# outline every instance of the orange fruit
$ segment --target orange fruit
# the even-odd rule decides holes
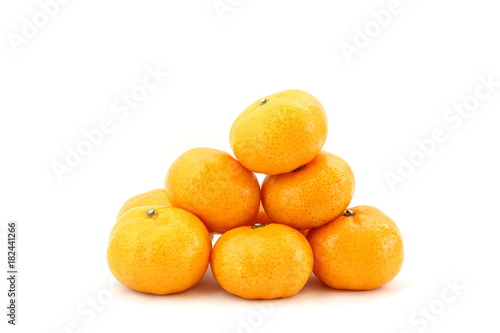
[[[258,213],[260,201],[260,187],[254,174],[245,168],[236,160],[227,153],[219,150],[207,148],[195,148],[186,152],[176,159],[168,171],[165,181],[166,195],[173,206],[185,209],[196,215],[205,223],[209,230],[221,233],[227,230],[243,225],[250,224]]]
[[[267,214],[263,208],[262,203],[259,208],[259,211],[256,217],[253,222],[253,224],[269,224],[274,223],[271,219]],[[305,236],[307,236],[309,229],[297,229],[299,232]]]
[[[306,283],[312,271],[313,263],[313,255],[309,244],[304,236],[296,230],[288,226],[277,224],[244,226],[227,231],[219,238],[214,247],[211,256],[211,268],[216,279],[223,288],[230,293],[248,299],[271,299],[292,296],[301,290]]]
[[[192,287],[202,278],[208,267],[211,249],[211,243],[208,232],[201,220],[191,213],[179,208],[160,206],[130,208],[119,219],[110,234],[107,252],[107,259],[109,268],[118,281],[130,288],[140,292],[162,295],[180,292]]]
[[[256,101],[244,110],[233,123],[230,132],[230,143],[235,156],[246,168],[254,172],[272,175],[289,172],[311,161],[322,148],[327,136],[327,117],[322,105],[315,97],[305,91],[297,90],[286,90],[263,98]]]
[[[310,231],[308,238],[314,253],[314,273],[319,279],[332,288],[355,290],[369,290],[377,288],[389,282],[397,275],[401,268],[404,254],[402,238],[399,229],[391,219],[381,211],[371,206],[358,206],[348,210],[338,218],[325,225]]]
[[[263,181],[261,194],[263,206],[266,212],[274,222],[288,225],[298,229],[307,229],[320,226],[334,219],[343,213],[351,201],[354,191],[355,184],[353,172],[348,164],[342,158],[322,150],[311,162],[295,171],[283,174],[267,176]]]
[[[118,213],[117,218],[118,218],[126,211],[132,208],[143,206],[171,206],[169,202],[164,189],[155,189],[135,196],[126,201],[120,209]]]

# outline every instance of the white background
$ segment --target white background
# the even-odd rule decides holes
[[[498,331],[499,220],[497,215],[500,161],[498,157],[500,86],[459,124],[444,120],[446,110],[474,95],[480,76],[500,81],[499,5],[493,0],[458,1],[400,0],[400,11],[348,61],[341,50],[341,42],[353,44],[358,30],[373,26],[371,12],[386,9],[390,1],[272,1],[254,0],[230,1],[232,10],[219,16],[211,1],[69,1],[37,32],[15,50],[9,38],[22,34],[23,25],[41,10],[38,1],[3,1],[0,5],[0,157],[1,236],[5,237],[7,221],[19,221],[19,269],[18,326],[6,325],[6,279],[1,284],[2,332],[71,332],[74,324],[80,332],[396,332]],[[403,269],[392,283],[371,292],[346,292],[329,289],[313,277],[296,297],[262,303],[240,299],[223,292],[209,271],[199,285],[181,294],[159,297],[108,287],[113,281],[105,259],[107,238],[121,204],[133,195],[163,186],[163,178],[171,162],[184,151],[200,145],[230,151],[228,135],[231,122],[249,104],[265,95],[291,88],[303,89],[315,95],[323,104],[329,116],[329,137],[324,149],[343,157],[353,168],[358,183],[352,205],[368,204],[378,207],[395,220],[404,235],[406,255]],[[113,130],[60,181],[52,168],[54,162],[64,163],[68,146],[74,148],[85,138],[81,131],[96,129],[106,117],[113,121]],[[122,120],[112,109],[114,101],[141,84],[148,66],[169,72],[169,76]],[[383,174],[397,171],[400,158],[418,157],[416,141],[430,138],[435,127],[443,129],[447,137],[392,191]],[[452,282],[466,287],[454,293],[446,288]],[[1,266],[6,266],[5,241],[2,237]],[[418,312],[430,307],[430,317],[424,317]]]

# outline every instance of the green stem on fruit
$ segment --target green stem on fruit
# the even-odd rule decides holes
[[[156,209],[152,208],[150,208],[146,211],[146,215],[149,217],[152,217],[157,214],[157,213]]]
[[[263,98],[260,102],[260,105],[258,106],[261,106],[265,104],[269,101],[267,98]]]
[[[347,217],[351,217],[356,215],[355,214],[352,209],[346,209],[345,213],[343,215]]]
[[[267,226],[266,224],[256,224],[250,227],[253,229],[255,229]]]

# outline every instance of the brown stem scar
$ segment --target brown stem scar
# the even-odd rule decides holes
[[[149,208],[146,212],[146,214],[148,217],[152,217],[157,214],[157,211],[153,208]]]

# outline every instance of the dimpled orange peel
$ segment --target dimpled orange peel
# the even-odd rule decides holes
[[[276,224],[237,227],[228,231],[219,238],[214,247],[211,257],[211,268],[216,279],[223,288],[230,293],[248,299],[272,299],[292,296],[301,290],[309,278],[313,268],[313,255],[309,244],[304,236],[298,231],[288,226]]]
[[[369,290],[377,288],[391,281],[398,273],[402,267],[404,252],[402,239],[399,229],[391,219],[381,211],[371,206],[358,206],[347,210],[344,214],[327,224],[311,230],[307,236],[314,253],[314,273],[319,279],[332,288],[355,290]]]
[[[327,135],[327,117],[322,105],[313,95],[301,90],[287,90],[267,96],[256,101],[245,109],[235,120],[230,130],[230,143],[235,156],[245,167],[254,172],[272,175],[289,172],[311,161],[324,145]]]
[[[322,150],[311,162],[289,173],[267,176],[262,185],[261,193],[263,206],[266,212],[274,222],[288,225],[298,229],[308,229],[320,226],[332,220],[342,214],[349,204],[352,198],[355,186],[354,175],[349,165],[342,158]]]
[[[200,219],[188,212],[179,208],[160,206],[149,206],[132,208],[123,213],[113,228],[110,235],[107,252],[107,259],[109,268],[118,281],[130,288],[140,292],[161,295],[176,293],[183,291],[193,286],[202,278],[208,267],[211,249],[211,243],[208,231]]]
[[[253,224],[262,225],[274,223],[269,216],[268,216],[263,207],[261,203],[259,210],[259,211],[256,217],[253,221]],[[297,229],[299,232],[305,236],[307,236],[309,229]]]
[[[184,153],[175,160],[168,171],[165,181],[166,195],[173,206],[185,209],[199,217],[206,225],[210,231],[221,233],[238,226],[251,224],[258,212],[260,203],[260,189],[257,179],[253,173],[245,168],[236,160],[226,152],[209,148],[195,148]]]

